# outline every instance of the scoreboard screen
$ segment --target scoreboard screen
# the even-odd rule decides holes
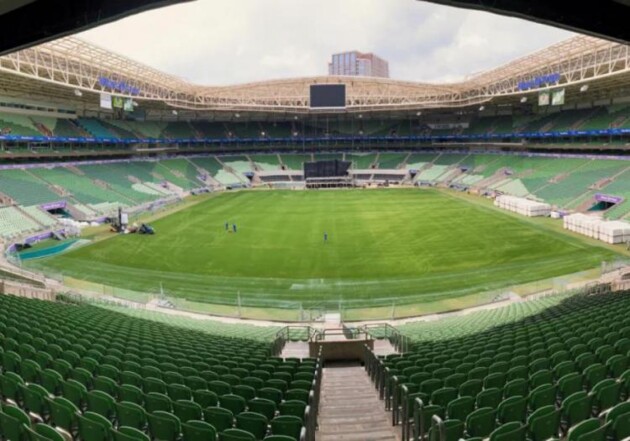
[[[337,160],[324,160],[304,163],[304,179],[315,178],[340,177],[346,176],[351,165],[351,161],[344,161],[335,159]]]
[[[346,84],[323,84],[321,85],[310,85],[310,108],[344,108],[346,105]]]

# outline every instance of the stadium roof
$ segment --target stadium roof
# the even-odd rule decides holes
[[[158,7],[180,3],[189,0],[65,0],[61,1],[41,0],[0,0],[0,28],[2,32],[0,39],[0,54],[37,44],[77,32],[98,25],[122,18],[129,15]]]
[[[197,85],[73,37],[64,38],[0,57],[0,87],[13,90],[17,87],[46,89],[46,85],[55,88],[47,92],[52,97],[63,88],[69,96],[74,91],[98,93],[104,92],[131,97],[144,105],[203,111],[236,111],[306,113],[315,111],[309,109],[309,86],[313,84],[344,83],[347,88],[347,107],[343,112],[358,112],[388,110],[415,110],[435,108],[455,108],[482,104],[500,97],[517,97],[551,88],[561,88],[593,83],[626,85],[630,84],[630,46],[587,36],[577,36],[490,70],[477,74],[457,83],[433,84],[409,82],[378,78],[325,76],[266,81],[228,86],[211,86]],[[90,97],[97,105],[95,96]]]
[[[525,19],[599,37],[604,37],[623,42],[630,42],[630,26],[628,26],[628,18],[630,14],[630,0],[600,0],[596,1],[546,0],[422,0],[435,3],[464,8],[477,9]]]

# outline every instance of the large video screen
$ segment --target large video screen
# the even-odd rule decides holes
[[[304,165],[304,179],[313,178],[338,177],[346,176],[351,165],[351,161],[333,160],[321,160],[323,161],[305,162]]]
[[[346,88],[345,84],[324,84],[320,85],[310,85],[310,108],[342,108],[346,106]]]

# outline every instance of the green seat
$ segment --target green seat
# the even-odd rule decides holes
[[[589,418],[592,412],[592,396],[583,391],[581,392],[577,392],[569,396],[562,402],[561,411],[562,418],[566,425],[570,427],[575,425]]]
[[[267,418],[263,415],[258,413],[252,412],[244,412],[236,415],[236,428],[252,433],[256,438],[258,440],[262,440],[266,434],[267,430],[268,422]]]
[[[231,385],[228,383],[224,381],[218,380],[208,381],[208,390],[215,392],[218,396],[230,394],[231,392]]]
[[[26,439],[27,435],[27,429],[31,425],[29,417],[24,411],[17,407],[5,405],[0,409],[0,433],[3,439],[10,441],[22,441]]]
[[[488,437],[495,427],[495,412],[493,408],[488,407],[484,407],[476,410],[467,417],[466,422],[466,431],[470,437]]]
[[[534,411],[539,408],[544,406],[551,405],[555,404],[556,398],[556,386],[549,384],[544,384],[539,386],[530,392],[528,399],[528,404],[531,410]]]
[[[460,397],[451,401],[446,408],[446,412],[447,420],[455,419],[456,420],[464,421],[469,414],[473,412],[475,405],[474,399],[472,397],[468,397]]]
[[[528,396],[529,389],[529,385],[528,381],[522,378],[516,378],[506,383],[503,389],[503,397],[508,398],[514,396]]]
[[[25,359],[20,366],[20,373],[25,382],[34,383],[40,383],[41,368],[39,364],[35,361],[31,359]]]
[[[182,423],[183,441],[195,441],[202,440],[215,441],[217,437],[217,433],[215,428],[210,424],[206,422],[198,420],[192,420]]]
[[[291,437],[296,440],[300,440],[300,435],[303,425],[301,418],[295,416],[289,415],[282,415],[278,416],[271,420],[271,433],[275,435],[282,435]]]
[[[533,390],[542,385],[549,384],[553,384],[553,375],[550,370],[544,369],[532,374],[529,378],[530,389]]]
[[[19,385],[24,384],[24,380],[17,373],[13,372],[6,372],[0,375],[0,391],[2,398],[7,399],[13,400],[15,402],[21,401],[19,394]]]
[[[478,394],[476,398],[476,402],[477,408],[490,407],[496,409],[501,401],[503,395],[501,390],[497,388],[490,388],[482,391]]]
[[[62,397],[57,397],[53,399],[48,399],[48,406],[50,410],[50,420],[53,425],[61,428],[71,433],[73,433],[77,427],[79,410],[72,402]]]
[[[166,383],[162,380],[157,378],[152,377],[148,377],[143,379],[143,383],[142,387],[145,394],[151,393],[155,393],[166,394],[167,392],[167,387]]]
[[[239,429],[227,429],[219,434],[219,441],[257,441],[254,435],[246,431]]]
[[[161,411],[168,412],[172,411],[172,401],[169,397],[164,394],[159,393],[155,392],[152,392],[145,395],[144,402],[144,407],[147,413],[152,413],[156,411]]]
[[[213,426],[218,432],[222,432],[225,430],[233,427],[234,418],[233,413],[229,410],[224,408],[216,407],[209,407],[204,409],[203,410],[204,420]]]
[[[594,397],[593,404],[599,413],[611,408],[619,402],[622,384],[612,379],[606,379],[594,386],[591,392]]]
[[[482,381],[479,379],[471,379],[466,381],[460,386],[459,391],[459,396],[468,396],[475,397],[482,391],[483,385]]]
[[[527,421],[528,430],[532,441],[543,441],[551,439],[558,436],[560,424],[560,411],[552,405],[539,408],[530,415]]]
[[[243,397],[233,394],[228,394],[219,397],[219,405],[220,407],[228,409],[235,415],[245,411],[246,407],[246,401]]]
[[[119,426],[125,426],[140,430],[144,430],[147,425],[146,413],[143,407],[133,402],[122,401],[115,403],[116,415]]]
[[[108,394],[113,397],[117,396],[119,388],[118,384],[111,378],[104,376],[99,376],[94,378],[93,385],[93,389],[104,392]]]
[[[458,394],[457,389],[450,387],[444,387],[435,391],[431,394],[431,398],[430,400],[431,404],[440,405],[438,406],[446,407],[448,403],[457,398]]]
[[[140,405],[144,404],[145,397],[143,392],[139,387],[129,384],[122,384],[118,389],[118,397],[120,401],[132,402]]]
[[[289,436],[281,435],[271,435],[264,438],[264,441],[298,441],[297,439]]]
[[[194,402],[198,403],[202,408],[213,406],[217,406],[218,402],[218,396],[214,392],[207,390],[195,390],[193,393],[193,398]]]
[[[309,400],[310,391],[307,391],[299,389],[289,389],[285,394],[285,399],[288,400],[297,400],[301,401],[308,402]]]
[[[173,402],[173,410],[175,415],[183,422],[194,420],[202,420],[202,407],[197,403],[193,401],[185,400],[178,400]]]
[[[512,396],[502,401],[497,408],[497,419],[502,425],[510,422],[524,422],[527,410],[527,401],[525,397],[517,396]]]
[[[30,384],[26,385],[20,384],[18,386],[22,400],[22,407],[27,413],[36,415],[42,420],[46,418],[49,412],[46,401],[49,393],[43,387],[37,384]]]
[[[108,441],[111,435],[112,425],[110,421],[101,415],[88,411],[83,414],[78,416],[79,435],[82,441]]]
[[[256,412],[261,414],[265,416],[269,420],[273,419],[277,410],[276,404],[272,401],[267,399],[261,398],[254,398],[247,403],[248,410],[252,412]]]
[[[158,410],[152,413],[148,413],[147,416],[149,431],[150,436],[154,439],[162,441],[177,441],[181,432],[181,424],[179,418],[168,412]]]
[[[66,439],[59,431],[52,427],[45,424],[39,423],[34,425],[27,429],[28,437],[29,441],[66,441]],[[69,434],[66,435],[70,436]]]
[[[103,416],[109,420],[111,420],[115,414],[116,410],[115,405],[115,399],[104,391],[93,390],[89,392],[88,391],[86,400],[87,402],[87,409],[92,412],[96,413]]]
[[[279,411],[280,415],[293,415],[303,419],[307,404],[301,401],[293,400],[288,400],[283,402],[279,406]]]
[[[257,397],[262,398],[268,399],[279,405],[283,398],[283,392],[278,389],[266,387],[259,389],[257,393]]]
[[[192,400],[192,393],[191,389],[187,386],[182,384],[167,384],[167,394],[173,401],[182,400]]]
[[[437,425],[433,422],[428,434],[429,441],[458,441],[464,437],[464,431],[465,425],[461,420],[450,419],[439,423],[441,425]],[[443,432],[444,437],[441,436]]]
[[[581,422],[570,429],[567,437],[567,441],[605,441],[606,437],[606,432],[608,428],[608,425],[601,425],[598,419],[593,418]]]
[[[617,405],[606,414],[606,422],[611,424],[611,434],[615,440],[627,440],[630,436],[630,402],[625,402]]]
[[[64,380],[60,373],[52,369],[45,369],[41,372],[40,376],[42,380],[42,386],[50,393],[54,395],[58,395],[61,390],[61,382]]]
[[[112,429],[112,436],[114,441],[150,441],[150,439],[144,432],[132,427],[122,426],[115,430]]]
[[[492,441],[525,441],[526,437],[526,431],[527,427],[519,422],[510,422],[505,424],[504,424],[493,431],[490,435],[489,440]]]
[[[85,406],[87,397],[87,388],[82,384],[75,380],[70,379],[68,380],[62,381],[61,385],[62,393],[63,397],[67,399],[80,409],[81,409]]]
[[[558,380],[558,391],[561,397],[565,398],[575,393],[583,390],[583,384],[584,380],[582,375],[578,373],[572,372],[567,374]]]

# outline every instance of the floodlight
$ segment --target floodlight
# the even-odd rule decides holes
[[[589,85],[586,84],[580,87],[580,92],[585,92],[589,89]]]
[[[78,89],[74,89],[74,92],[75,96],[80,97],[84,94]]]
[[[522,97],[520,101],[522,103],[526,103],[528,99],[526,98],[528,97]]]

